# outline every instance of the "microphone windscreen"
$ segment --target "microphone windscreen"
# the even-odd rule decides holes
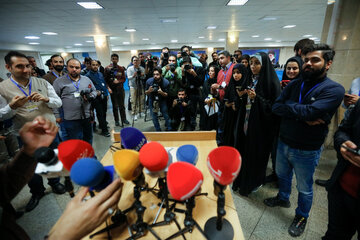
[[[82,140],[72,139],[73,140],[68,140],[60,143],[58,146],[58,158],[63,164],[65,168],[69,171],[70,171],[72,166],[78,159],[83,158],[91,158],[95,156],[94,150],[91,145],[87,142]]]
[[[147,143],[146,137],[144,135],[141,131],[135,128],[131,127],[125,127],[127,128],[123,128],[120,132],[121,143],[124,148],[127,149],[131,149],[137,151],[139,151],[143,145]]]
[[[210,152],[207,159],[207,163],[210,173],[214,177],[215,181],[222,185],[228,185],[233,182],[239,173],[241,166],[241,156],[237,149],[227,146],[223,146],[216,148]]]
[[[168,189],[170,193],[175,200],[183,201],[191,197],[196,194],[201,187],[203,180],[203,176],[200,170],[199,170],[193,165],[189,163],[185,162],[175,162],[170,165],[168,170],[167,177],[167,181]]]
[[[140,175],[142,170],[142,166],[140,163],[139,156],[139,152],[138,152],[134,150],[125,149],[124,149],[116,151],[113,155],[113,161],[115,170],[121,178],[128,181],[132,181],[133,180]]]
[[[198,158],[198,152],[197,148],[193,145],[188,144],[190,145],[186,145],[180,146],[177,150],[176,155],[177,161],[182,162],[187,162],[191,164],[196,165]]]
[[[103,166],[105,173],[103,178],[101,182],[99,182],[95,187],[94,185],[94,190],[99,191],[100,191],[105,188],[110,184],[113,182],[114,178],[114,167],[112,166]]]
[[[153,172],[163,170],[165,169],[168,163],[168,158],[169,160],[168,154],[166,150],[160,143],[156,142],[149,142],[151,143],[147,143],[140,149],[139,154],[139,158],[142,165],[148,170]]]
[[[75,162],[72,167],[70,172],[70,176],[73,181],[77,184],[82,186],[93,187],[97,186],[103,179],[105,174],[104,168],[102,164],[97,160],[93,158],[82,158]]]

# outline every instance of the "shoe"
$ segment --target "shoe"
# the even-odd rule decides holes
[[[15,219],[18,219],[24,215],[24,212],[22,211],[16,211],[15,214]]]
[[[123,122],[124,124],[129,125],[130,123],[126,118]]]
[[[110,137],[110,133],[108,132],[102,132],[101,135],[105,137]]]
[[[52,190],[55,194],[63,194],[67,191],[66,190],[64,185],[60,183],[56,183],[55,185],[51,186]]]
[[[317,185],[324,187],[327,185],[328,181],[329,180],[326,180],[316,179],[315,182]]]
[[[299,236],[303,233],[307,222],[307,218],[304,217],[299,215],[296,215],[292,223],[288,229],[288,233],[293,237],[297,237]]]
[[[45,194],[43,193],[40,195],[34,195],[34,193],[31,197],[31,198],[25,208],[26,212],[30,212],[31,211],[38,205],[40,200]]]
[[[268,198],[264,200],[264,204],[270,207],[274,207],[278,206],[286,208],[289,208],[291,204],[290,205],[290,201],[281,200],[278,195],[277,196],[272,198]]]
[[[265,183],[269,183],[278,181],[278,179],[277,175],[273,172],[273,173],[267,176],[266,175],[265,182]]]
[[[116,121],[115,124],[115,126],[120,126],[120,125],[119,121]]]

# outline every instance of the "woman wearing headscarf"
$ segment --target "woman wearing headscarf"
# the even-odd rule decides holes
[[[234,132],[236,121],[237,114],[242,100],[237,93],[236,89],[240,89],[244,82],[248,73],[245,66],[242,64],[236,64],[233,69],[232,74],[232,78],[231,78],[228,86],[225,91],[224,100],[224,104],[225,106],[223,116],[224,126],[223,145],[228,146],[234,146]]]
[[[272,105],[277,97],[280,95],[280,84],[276,73],[267,54],[262,51],[250,57],[250,65],[251,71],[244,82],[241,89],[236,91],[242,100],[239,110],[235,130],[235,146],[239,151],[242,157],[242,166],[239,174],[232,187],[234,191],[239,191],[240,194],[245,196],[254,191],[264,183],[268,160],[272,147],[275,135],[276,125],[278,121],[272,113]]]

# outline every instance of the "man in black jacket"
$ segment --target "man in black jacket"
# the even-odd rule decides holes
[[[325,235],[322,239],[325,240],[335,239],[350,240],[357,230],[359,240],[360,234],[360,156],[358,151],[360,144],[360,101],[357,102],[354,108],[348,110],[349,112],[345,116],[334,136],[334,147],[337,152],[338,162],[330,179],[327,184],[328,196],[328,212],[329,218],[328,229]],[[353,153],[351,149],[357,150],[357,153]]]

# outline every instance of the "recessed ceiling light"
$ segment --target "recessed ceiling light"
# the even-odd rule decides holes
[[[30,45],[39,45],[41,43],[35,42],[29,42]]]
[[[146,41],[150,40],[148,39],[150,38],[144,38],[141,40]]]
[[[260,36],[258,35],[252,35],[253,38],[258,38]]]
[[[40,39],[40,37],[36,36],[25,36],[25,39],[32,39],[32,40],[36,39]]]
[[[287,28],[293,28],[297,26],[295,25],[286,25],[282,27],[286,29]]]
[[[265,41],[269,41],[273,39],[271,38],[264,38]]]
[[[200,39],[204,39],[206,37],[202,36],[197,37]]]
[[[47,35],[58,35],[58,33],[52,32],[42,32],[42,34]]]
[[[103,7],[96,2],[77,2],[77,4],[85,8],[86,9],[103,9]]]
[[[131,43],[129,42],[123,42],[124,45],[129,45]]]
[[[176,39],[170,41],[173,43],[177,43],[178,41],[179,40],[174,40]]]
[[[217,26],[208,26],[207,29],[212,30],[217,28]]]
[[[176,18],[163,18],[159,20],[161,21],[159,22],[164,23],[176,23],[178,19]]]
[[[225,5],[230,6],[237,6],[246,4],[248,1],[249,0],[231,0]]]
[[[136,29],[130,28],[125,28],[125,31],[128,32],[136,32]]]
[[[73,44],[76,46],[82,46],[84,44],[78,43]]]
[[[261,19],[261,20],[270,21],[278,20],[277,19],[277,17],[271,16],[266,16],[262,18]]]
[[[225,39],[224,38],[220,38],[220,39],[217,40],[219,41],[225,41]]]
[[[88,40],[85,42],[89,43],[93,43],[94,41],[92,40]]]

